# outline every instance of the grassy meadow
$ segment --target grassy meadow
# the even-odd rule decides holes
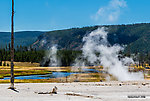
[[[53,72],[79,72],[79,74],[73,74],[69,76],[65,77],[56,78],[44,79],[37,79],[33,80],[31,79],[25,80],[21,80],[15,79],[15,83],[44,83],[55,82],[59,83],[64,82],[95,82],[106,81],[106,79],[109,75],[110,76],[109,80],[117,80],[114,77],[108,74],[104,73],[81,73],[83,72],[79,70],[75,70],[71,68],[73,67],[40,67],[40,64],[38,63],[22,62],[14,62],[14,73],[15,77],[18,76],[23,76],[34,75],[38,75],[51,74]],[[0,66],[0,79],[3,79],[5,77],[10,77],[10,66]],[[103,67],[101,66],[94,66],[90,67],[83,67],[86,69],[95,69],[99,71],[103,71]],[[11,81],[9,80],[0,80],[0,83],[8,83]],[[150,76],[146,74],[145,79],[149,79]],[[7,61],[6,63],[9,64],[11,63]]]
[[[23,76],[34,75],[38,75],[49,74],[53,72],[82,72],[80,71],[72,70],[72,67],[39,67],[41,66],[37,63],[20,62],[14,62],[14,75],[17,76]],[[94,73],[82,73],[78,74],[73,74],[67,77],[55,78],[46,79],[30,80],[21,80],[15,79],[15,83],[40,83],[57,82],[80,82],[78,81],[83,82],[97,82],[102,80],[106,80],[105,79],[106,74]],[[10,66],[0,66],[0,79],[3,79],[5,77],[10,77]],[[9,80],[0,80],[0,83],[8,83],[11,81]],[[85,68],[93,69],[96,67],[86,67]],[[11,63],[7,61],[6,64],[10,64]],[[98,68],[96,68],[100,70],[102,68],[100,67]]]

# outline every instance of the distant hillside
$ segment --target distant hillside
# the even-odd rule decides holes
[[[15,40],[15,44],[14,44],[16,48],[18,44],[19,47],[20,45],[25,46],[29,46],[30,45],[37,40],[38,36],[44,33],[45,32],[35,31],[24,31],[20,32],[16,32],[14,35]],[[7,32],[0,32],[0,47],[6,47],[6,43],[8,45],[9,44],[11,40],[10,41],[11,35],[11,33]]]
[[[108,29],[109,34],[108,35],[108,39],[111,44],[115,44],[117,43],[122,45],[126,45],[128,46],[126,49],[132,52],[149,52],[150,50],[150,23],[144,23],[140,24],[124,25],[108,25],[103,27],[107,27]],[[92,27],[74,28],[65,30],[61,30],[51,31],[40,35],[36,41],[31,45],[34,47],[40,49],[46,49],[49,47],[51,47],[51,45],[56,44],[58,45],[59,49],[67,49],[80,50],[83,44],[82,42],[82,38],[87,34],[92,31],[98,28],[103,26],[92,26]]]

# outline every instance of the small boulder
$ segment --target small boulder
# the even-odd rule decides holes
[[[51,93],[53,94],[57,94],[57,87],[55,86],[52,91]]]
[[[120,86],[122,86],[121,82],[119,85]]]

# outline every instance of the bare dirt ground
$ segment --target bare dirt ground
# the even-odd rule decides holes
[[[8,88],[10,84],[0,84],[0,101],[150,101],[150,81],[138,81],[122,82],[116,81],[114,82],[84,82],[64,83],[29,83],[15,84],[16,89],[17,87],[16,91],[15,91],[8,89],[6,88]],[[58,87],[57,94],[37,94],[40,93],[44,93],[51,92],[54,86]]]

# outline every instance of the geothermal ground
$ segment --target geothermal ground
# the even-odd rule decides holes
[[[65,83],[37,83],[32,83],[28,84],[24,83],[20,84],[16,84],[15,87],[17,88],[16,91],[14,91],[6,88],[10,87],[9,86],[9,84],[0,84],[0,101],[150,101],[150,81],[138,81],[122,82],[116,81],[114,82],[85,82]],[[51,92],[52,90],[56,85],[57,89],[58,87],[57,94],[39,94],[37,93],[42,93]]]

